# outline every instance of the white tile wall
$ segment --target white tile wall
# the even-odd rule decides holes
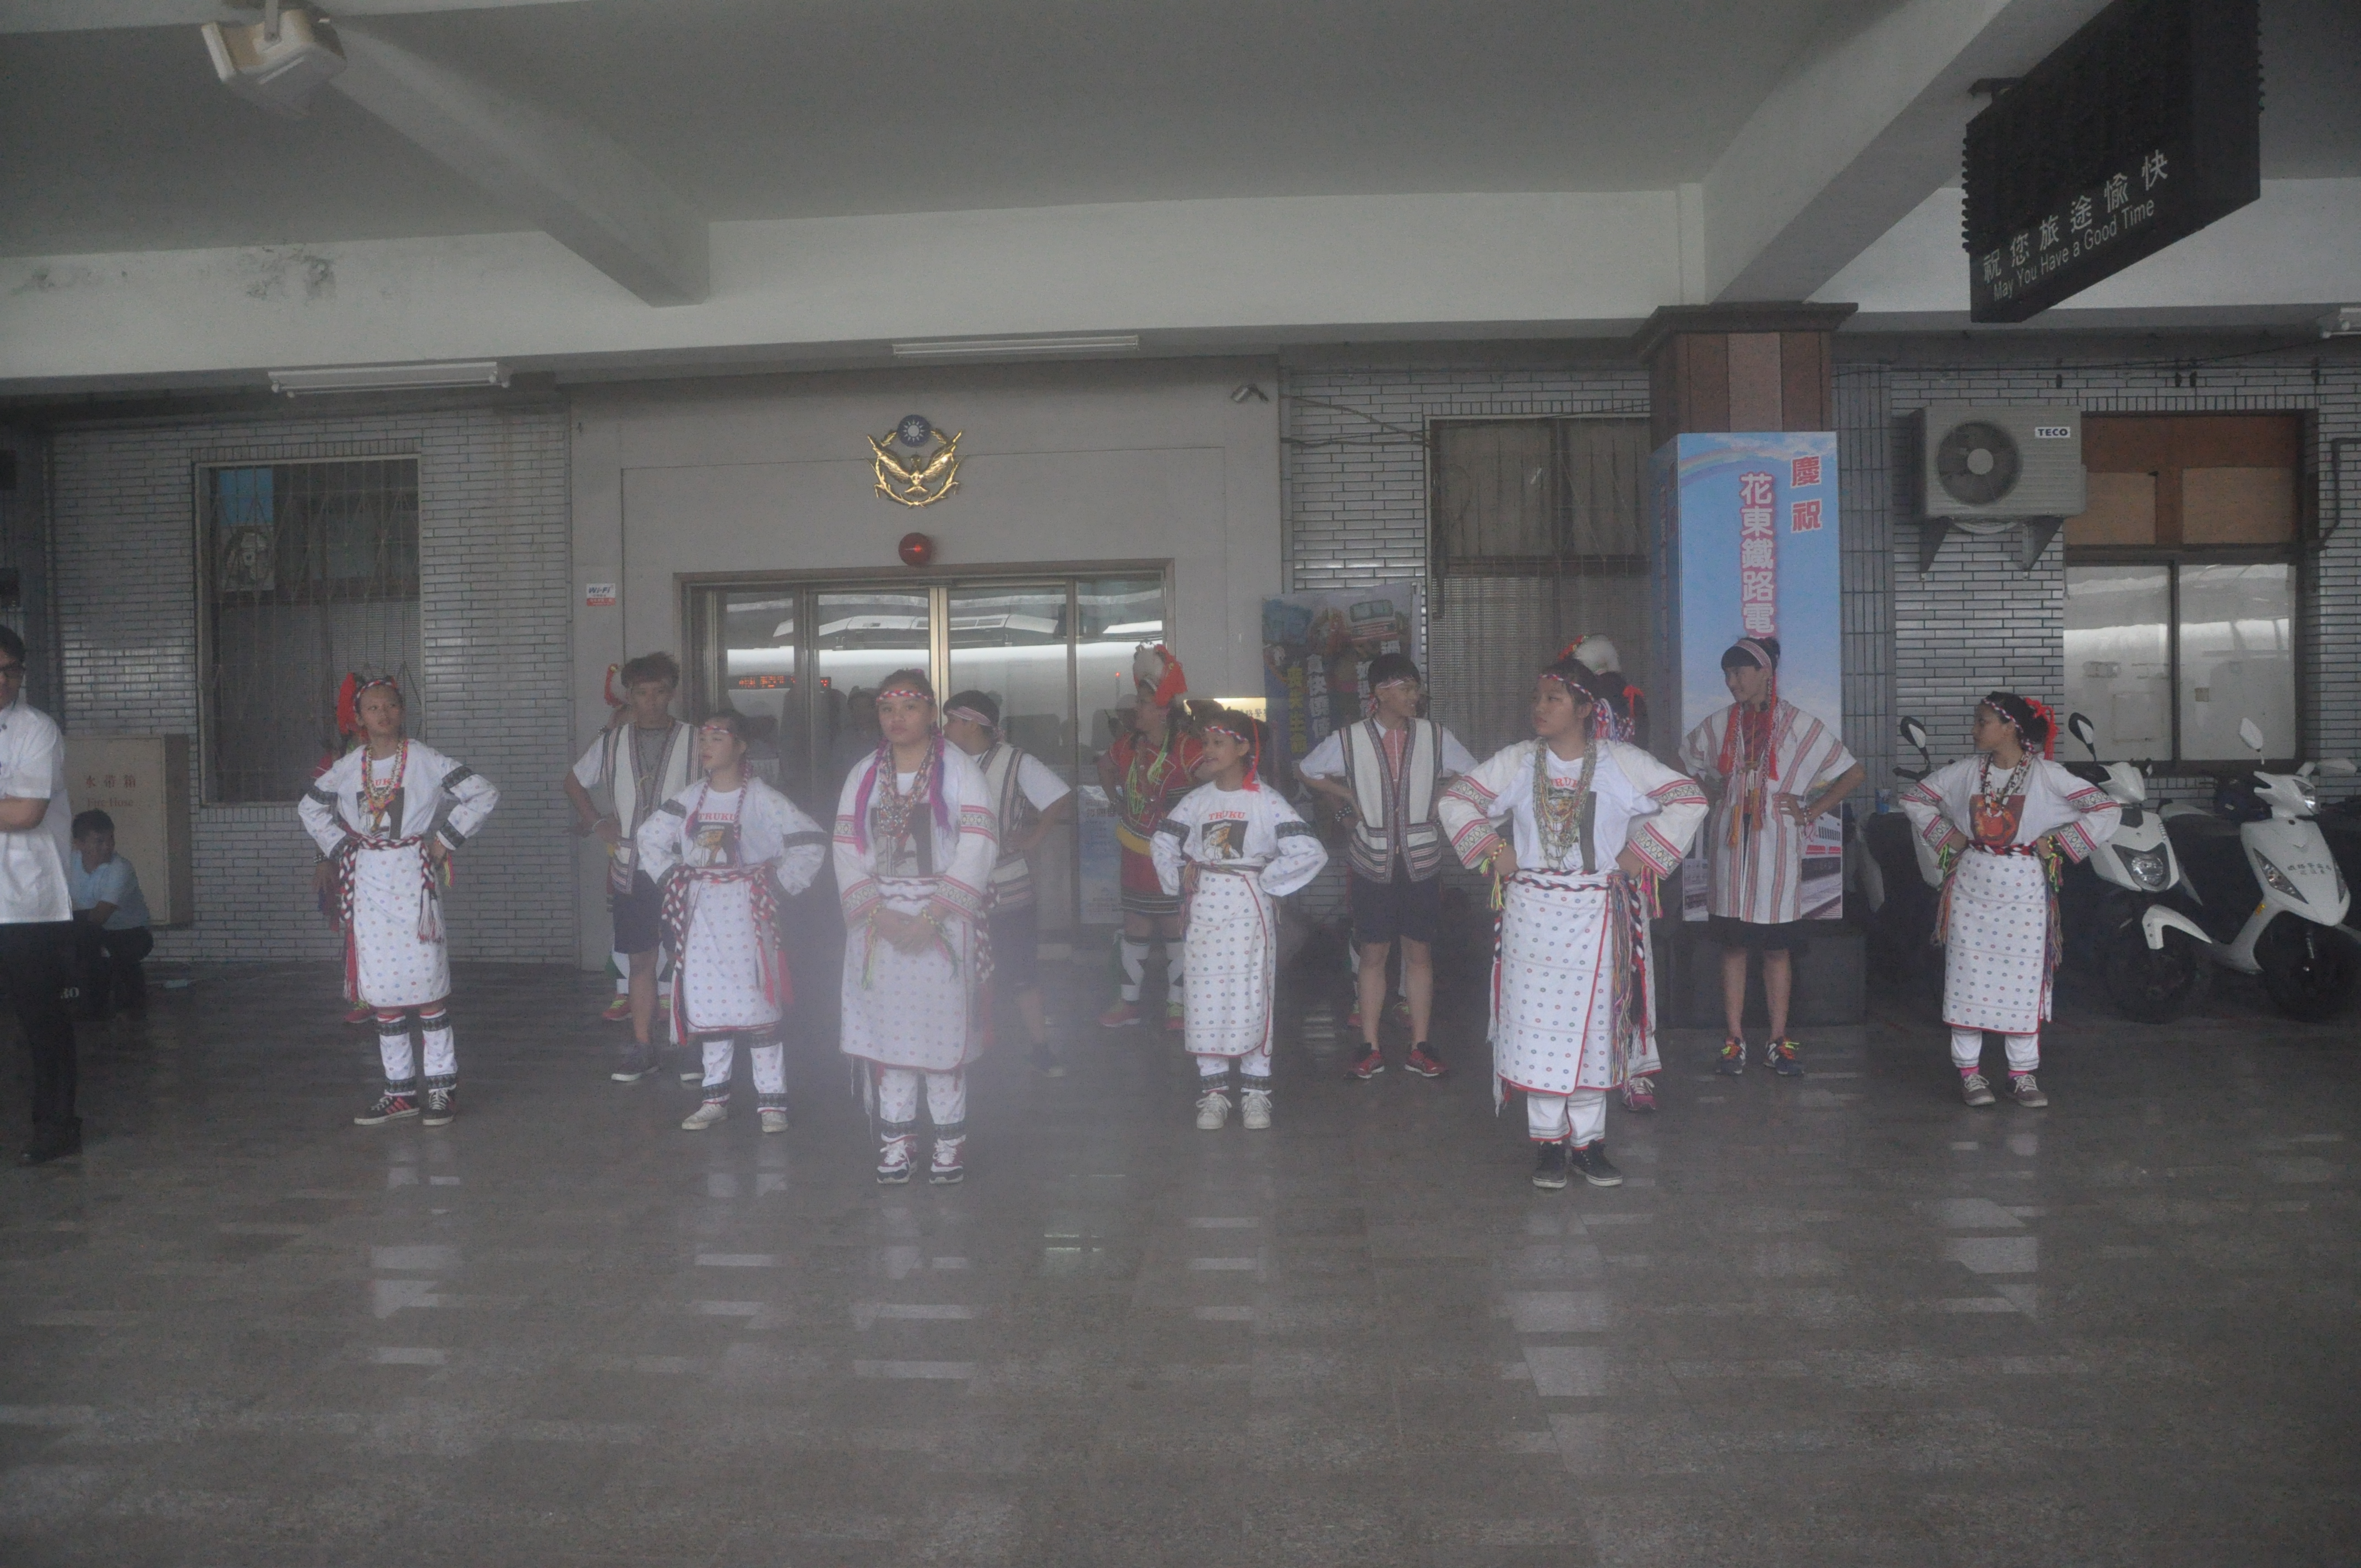
[[[420,462],[423,669],[421,736],[500,784],[504,799],[485,833],[461,855],[449,916],[455,956],[474,959],[571,962],[577,943],[570,814],[555,784],[570,759],[567,413],[547,407],[67,428],[52,435],[50,493],[64,724],[82,733],[193,732],[197,707],[193,474],[196,463],[413,455]],[[160,958],[215,960],[334,956],[337,947],[317,914],[309,883],[314,856],[291,806],[203,806],[192,800],[197,921],[158,935]]]

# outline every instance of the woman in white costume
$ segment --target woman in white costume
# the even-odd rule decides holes
[[[403,735],[404,699],[393,679],[381,677],[358,685],[355,702],[365,740],[320,774],[298,806],[299,818],[329,863],[344,939],[346,997],[375,1013],[386,1087],[375,1102],[354,1121],[367,1126],[423,1114],[420,1088],[410,1016],[416,1014],[424,1053],[423,1124],[440,1126],[456,1117],[456,1047],[445,1003],[451,986],[441,894],[450,880],[451,854],[481,828],[500,798],[497,787],[471,769]]]
[[[990,958],[983,933],[986,894],[998,854],[993,805],[975,762],[937,732],[935,695],[925,673],[908,668],[888,675],[875,696],[882,740],[875,753],[854,766],[842,785],[833,842],[834,863],[848,934],[842,981],[841,1050],[870,1064],[869,1091],[882,1144],[876,1179],[883,1184],[906,1183],[912,1172],[921,1077],[935,1135],[929,1179],[941,1185],[963,1179],[967,1069],[986,1041],[980,988]]]
[[[1279,793],[1257,781],[1258,752],[1254,719],[1234,709],[1220,708],[1196,726],[1212,778],[1188,794],[1159,823],[1150,841],[1154,866],[1163,893],[1181,899],[1187,923],[1184,951],[1184,1039],[1200,1069],[1196,1126],[1218,1132],[1232,1109],[1227,1089],[1233,1062],[1238,1065],[1244,1127],[1262,1131],[1270,1125],[1271,1051],[1278,926],[1276,900],[1306,886],[1327,862],[1327,852],[1301,817]]]
[[[662,923],[676,959],[673,1024],[676,1042],[703,1044],[703,1104],[681,1124],[684,1130],[702,1131],[726,1119],[738,1039],[747,1040],[763,1132],[784,1133],[788,1125],[784,1047],[778,1025],[793,1001],[792,982],[780,952],[776,921],[780,903],[807,889],[818,873],[829,840],[814,822],[776,790],[744,770],[747,743],[743,716],[726,710],[707,719],[697,731],[698,762],[708,776],[674,795],[651,814],[635,837],[640,866],[662,892]]]
[[[2056,894],[2062,861],[2081,861],[2114,834],[2121,807],[2102,790],[2077,778],[2048,756],[2055,737],[2055,717],[2043,703],[1994,690],[1976,708],[1973,735],[1978,755],[1953,762],[1913,785],[1901,798],[1915,830],[1934,849],[1947,873],[1933,937],[1947,949],[1943,1020],[1951,1030],[1952,1056],[1967,1105],[1990,1106],[1996,1099],[1981,1069],[1985,1030],[2004,1034],[2013,1099],[2037,1108],[2048,1102],[2037,1080],[2039,1027],[2049,1016],[2060,938]]]
[[[1532,708],[1536,739],[1508,747],[1445,788],[1439,812],[1456,853],[1470,869],[1488,870],[1501,888],[1501,916],[1494,973],[1492,1034],[1496,1105],[1508,1088],[1526,1095],[1530,1135],[1538,1146],[1532,1183],[1548,1190],[1565,1187],[1571,1167],[1593,1185],[1614,1186],[1623,1179],[1604,1152],[1605,1099],[1649,1052],[1654,1024],[1645,933],[1655,879],[1674,872],[1707,811],[1699,787],[1632,745],[1598,737],[1585,666],[1567,655],[1540,673]],[[1509,820],[1505,841],[1494,827],[1498,817]]]

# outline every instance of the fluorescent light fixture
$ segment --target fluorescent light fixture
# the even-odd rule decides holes
[[[2317,324],[2323,338],[2349,335],[2361,335],[2361,306],[2348,305],[2333,310],[2318,319]]]
[[[892,353],[896,359],[941,359],[1006,356],[1063,356],[1137,352],[1140,344],[1137,334],[1090,334],[918,340],[892,343]]]
[[[506,388],[511,382],[511,370],[497,359],[321,367],[270,371],[271,390],[291,397],[330,393],[482,387]]]

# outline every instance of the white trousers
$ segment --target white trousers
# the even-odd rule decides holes
[[[1202,1078],[1214,1078],[1224,1076],[1235,1061],[1244,1079],[1263,1080],[1266,1086],[1272,1071],[1271,1047],[1267,1044],[1236,1058],[1214,1055],[1200,1055],[1196,1058]]]
[[[2004,1034],[2009,1070],[2015,1075],[2037,1071],[2039,1064],[2038,1034]],[[1951,1047],[1953,1064],[1963,1072],[1977,1070],[1980,1067],[1984,1041],[1983,1030],[1954,1027],[1951,1031]]]
[[[389,1088],[398,1092],[412,1092],[419,1087],[409,1014],[405,1012],[380,1012],[378,1018],[381,1063]],[[423,1039],[426,1089],[455,1087],[456,1083],[456,1042],[444,1005],[438,1003],[419,1010],[420,1032]]]
[[[1585,1147],[1603,1138],[1606,1117],[1606,1090],[1578,1088],[1565,1095],[1526,1093],[1530,1138],[1539,1143],[1569,1142],[1576,1147]]]
[[[783,1045],[775,1036],[750,1039],[748,1051],[760,1109],[785,1110],[787,1102]],[[701,1041],[704,1076],[703,1095],[706,1103],[726,1103],[730,1097],[739,1036],[732,1035],[708,1036]]]
[[[967,1098],[963,1070],[925,1071],[914,1069],[882,1067],[875,1069],[876,1114],[880,1132],[889,1139],[915,1135],[917,1119],[919,1079],[924,1078],[928,1112],[939,1140],[963,1137]]]

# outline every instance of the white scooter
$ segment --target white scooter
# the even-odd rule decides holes
[[[2213,813],[2178,807],[2165,814],[2168,828],[2199,905],[2195,915],[2213,940],[2209,950],[2215,963],[2258,978],[2275,1007],[2289,1016],[2313,1022],[2334,1016],[2346,1006],[2361,976],[2361,952],[2356,933],[2343,927],[2351,896],[2325,839],[2315,821],[2314,773],[2352,774],[2353,762],[2338,759],[2305,763],[2292,775],[2257,769],[2248,776],[2226,780],[2217,789]],[[2265,738],[2252,719],[2240,724],[2239,736],[2261,761]]]
[[[2119,1012],[2136,1022],[2160,1025],[2179,1016],[2202,996],[2210,970],[2205,951],[2213,945],[2203,927],[2165,901],[2184,880],[2162,818],[2147,807],[2144,765],[2125,760],[2104,763],[2097,757],[2094,725],[2079,711],[2069,717],[2066,728],[2091,755],[2089,763],[2065,764],[2076,776],[2101,788],[2120,808],[2119,827],[2107,842],[2063,878],[2059,899],[2069,953],[2093,963]]]

